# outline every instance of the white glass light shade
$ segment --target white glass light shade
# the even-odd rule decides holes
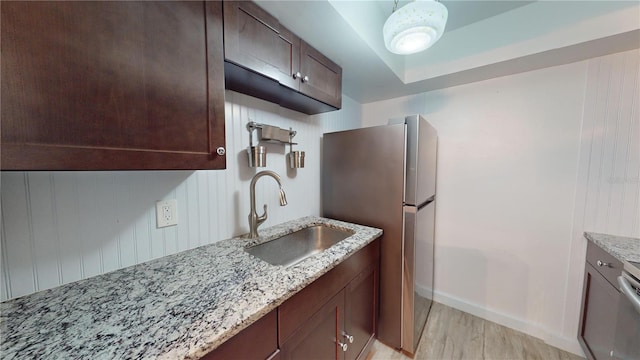
[[[434,44],[443,34],[448,15],[448,11],[444,5],[434,0],[416,0],[404,6],[392,13],[386,21],[383,28],[383,33],[385,44],[388,50],[396,54],[406,55],[416,53],[425,50]]]

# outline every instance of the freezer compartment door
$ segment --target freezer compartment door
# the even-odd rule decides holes
[[[403,334],[402,349],[411,354],[415,353],[419,339],[424,329],[432,303],[433,295],[434,246],[435,201],[430,201],[419,208],[412,206],[405,206],[405,222],[403,280],[404,287],[403,292]]]
[[[322,198],[323,216],[340,220],[381,228],[387,233],[385,226],[393,225],[399,228],[402,224],[402,214],[404,183],[405,126],[401,125],[371,127],[325,134],[323,138],[322,177]]]
[[[413,115],[405,117],[405,123],[407,127],[406,183],[405,200],[405,204],[418,206],[434,196],[436,192],[436,170],[437,148],[437,131],[420,115]]]

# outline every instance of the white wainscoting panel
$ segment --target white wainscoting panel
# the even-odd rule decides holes
[[[579,165],[576,190],[570,257],[567,262],[568,275],[564,316],[564,334],[577,336],[580,314],[587,241],[582,234],[587,231],[640,238],[640,50],[630,51],[589,60],[588,65]]]
[[[640,52],[637,50],[591,60],[589,66],[586,107],[584,117],[582,154],[584,161],[581,165],[581,173],[578,182],[586,185],[583,225],[584,230],[625,236],[640,237],[640,80]]]
[[[1,172],[1,273],[0,300],[10,299],[158,258],[248,232],[249,196],[249,182],[258,169],[249,169],[245,150],[249,144],[249,133],[245,127],[249,119],[262,123],[297,130],[295,142],[300,143],[294,149],[306,151],[305,168],[295,170],[287,169],[285,161],[289,147],[268,143],[267,168],[281,175],[289,204],[284,207],[279,207],[276,182],[269,178],[261,178],[257,185],[257,205],[260,213],[264,203],[268,204],[269,219],[261,226],[265,227],[308,215],[318,215],[320,210],[320,173],[321,137],[324,132],[360,127],[361,105],[347,97],[343,97],[343,110],[310,116],[296,112],[238,93],[226,91],[226,140],[228,157],[226,170],[202,171],[10,172]],[[156,227],[155,202],[164,199],[176,199],[178,206],[178,225],[160,229]]]

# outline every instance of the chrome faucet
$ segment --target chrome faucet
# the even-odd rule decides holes
[[[257,238],[258,234],[257,230],[259,225],[263,223],[267,218],[267,204],[264,205],[264,214],[259,217],[256,210],[255,193],[255,187],[258,180],[260,178],[267,175],[273,177],[279,185],[279,191],[280,205],[283,206],[287,205],[286,195],[282,187],[280,176],[276,173],[269,170],[258,172],[252,179],[250,185],[250,193],[251,211],[248,217],[249,218],[250,234],[250,238]]]

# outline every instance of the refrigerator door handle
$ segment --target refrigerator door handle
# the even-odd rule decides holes
[[[417,206],[417,210],[419,211],[430,204],[435,201],[435,195],[434,195],[430,197],[425,201]]]

